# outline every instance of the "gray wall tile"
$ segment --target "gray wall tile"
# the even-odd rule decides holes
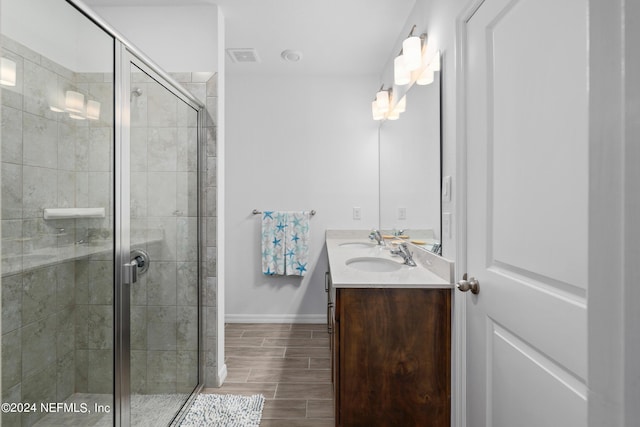
[[[2,111],[1,123],[2,129],[2,142],[1,147],[2,161],[11,163],[22,164],[22,159],[23,155],[22,151],[22,133],[23,129],[22,125],[23,119],[23,114],[21,110],[3,106]]]

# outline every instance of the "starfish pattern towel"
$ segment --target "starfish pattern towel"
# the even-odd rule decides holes
[[[291,275],[304,276],[307,270],[309,251],[309,240],[310,230],[309,223],[310,211],[264,211],[262,218],[262,272],[266,275]]]

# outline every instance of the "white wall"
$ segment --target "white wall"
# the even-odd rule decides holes
[[[588,234],[589,266],[589,355],[589,425],[631,426],[637,423],[639,408],[637,404],[640,391],[637,357],[638,315],[639,293],[635,290],[638,276],[636,239],[631,239],[624,248],[625,236],[638,236],[637,169],[640,154],[637,149],[637,127],[638,83],[634,76],[638,76],[637,34],[637,26],[630,25],[640,14],[637,2],[620,0],[589,0],[590,107],[589,224]],[[409,22],[428,32],[430,41],[443,51],[443,103],[444,127],[443,174],[452,176],[452,202],[443,204],[443,212],[452,212],[452,239],[443,238],[443,255],[456,260],[456,278],[464,273],[465,254],[458,247],[464,240],[464,226],[455,215],[463,201],[458,192],[462,153],[457,153],[458,128],[460,116],[462,81],[457,68],[460,51],[456,34],[459,16],[474,2],[469,0],[418,0]],[[465,420],[465,402],[453,397],[453,426],[473,425],[473,420]],[[457,389],[462,385],[458,379],[465,377],[464,364],[454,364],[453,377]],[[465,295],[455,292],[456,322],[465,302]],[[454,324],[454,347],[465,341],[463,330]],[[622,183],[624,171],[629,182]],[[626,112],[628,123],[623,123]]]
[[[226,132],[226,248],[226,317],[228,321],[323,321],[326,317],[326,297],[324,291],[324,274],[327,264],[324,248],[325,229],[370,229],[378,226],[378,161],[377,124],[370,117],[370,103],[378,81],[374,76],[348,77],[297,77],[244,75],[227,73]],[[304,278],[264,276],[261,272],[260,253],[260,217],[251,214],[252,209],[267,210],[295,210],[314,209],[318,212],[311,220],[310,270]],[[362,208],[362,220],[352,220],[352,207]]]
[[[226,321],[260,321],[323,320],[326,315],[326,300],[323,289],[326,260],[322,252],[325,230],[332,228],[368,229],[378,226],[378,173],[377,122],[371,120],[369,108],[373,93],[383,80],[389,85],[391,79],[376,77],[360,78],[339,77],[331,78],[312,77],[298,78],[229,74],[227,78],[226,130],[226,246],[224,250],[226,258]],[[443,203],[443,212],[455,212],[456,125],[455,23],[467,0],[419,0],[405,26],[398,28],[398,47],[411,25],[416,24],[418,31],[428,31],[430,42],[443,52],[444,175],[452,175],[452,201]],[[259,218],[250,214],[253,208],[286,210],[315,209],[319,212],[312,221],[312,245],[313,271],[304,279],[264,277],[260,271]],[[304,147],[304,162],[297,166],[287,166],[274,170],[270,163],[281,157],[285,166],[299,147]],[[443,237],[444,255],[455,260],[457,234],[453,217],[451,238]],[[291,188],[273,188],[272,177],[284,178],[294,175],[295,179]],[[362,208],[362,221],[352,221],[352,209],[355,205]],[[389,52],[390,63],[397,52]],[[381,63],[380,74],[385,74]]]
[[[176,72],[185,71],[217,71],[217,33],[218,29],[217,20],[218,10],[216,5],[206,6],[185,5],[174,7],[94,7],[96,12],[139,49],[166,71]]]
[[[398,229],[422,229],[433,230],[436,239],[440,238],[440,99],[439,81],[437,77],[433,84],[425,86],[414,85],[407,95],[407,108],[398,120],[387,120],[380,124],[380,228],[385,230]],[[398,210],[401,206],[406,209],[406,220],[399,219]],[[416,237],[413,232],[408,232],[412,237]]]
[[[164,70],[173,72],[186,71],[217,71],[217,22],[218,8],[214,5],[201,6],[185,5],[176,7],[92,7],[94,11]],[[39,0],[2,0],[2,23],[5,34],[66,67],[76,72],[104,72],[112,70],[112,56],[103,52],[111,52],[113,40],[80,13],[63,1]],[[9,17],[26,17],[18,20]],[[78,52],[84,52],[79,57]]]
[[[63,1],[39,0],[1,0],[2,11],[0,15],[4,34],[42,55],[75,72],[111,72],[113,68],[113,39],[106,34],[74,8]]]
[[[458,69],[458,57],[461,53],[458,45],[457,30],[459,18],[470,4],[470,0],[417,0],[416,5],[405,26],[409,28],[415,24],[419,32],[427,32],[430,49],[439,49],[442,53],[442,109],[443,157],[442,176],[451,176],[451,200],[442,202],[443,216],[449,214],[451,219],[450,225],[451,229],[448,235],[443,226],[442,246],[443,256],[455,261],[456,279],[464,273],[466,259],[465,254],[459,250],[464,240],[464,225],[457,215],[459,208],[465,202],[459,193],[458,170],[463,166],[458,164],[463,153],[457,153],[459,117],[460,113],[458,101],[462,83]],[[466,293],[454,292],[454,303],[452,357],[452,379],[454,386],[452,400],[452,425],[459,427],[467,426],[465,396],[466,392],[464,355],[466,338],[464,326],[464,314],[466,299]],[[393,66],[390,61],[382,74],[388,77]]]
[[[448,258],[456,260],[457,252],[458,225],[455,216],[457,191],[456,170],[457,119],[458,115],[457,102],[458,75],[456,71],[456,27],[457,19],[469,2],[468,0],[417,0],[416,5],[405,25],[406,29],[415,24],[417,33],[428,32],[428,38],[429,50],[438,49],[442,52],[442,83],[443,149],[443,176],[452,176],[451,202],[442,202],[442,212],[452,214],[451,235],[442,235],[443,255]],[[392,62],[394,51],[389,56],[389,62],[382,73],[386,81],[391,81]],[[400,34],[400,39],[404,38],[406,34]],[[407,98],[411,100],[411,92]]]

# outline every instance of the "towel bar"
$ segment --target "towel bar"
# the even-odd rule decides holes
[[[256,215],[260,214],[264,213],[263,212],[256,209],[253,209],[252,214]],[[313,216],[317,213],[316,212],[315,210],[311,210],[310,213],[311,216]]]

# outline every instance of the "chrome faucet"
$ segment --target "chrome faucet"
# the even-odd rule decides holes
[[[393,231],[393,235],[397,237],[400,236],[404,235],[404,234],[406,230],[404,229],[394,229]]]
[[[401,256],[404,260],[404,264],[410,266],[415,266],[417,265],[413,259],[412,254],[409,250],[408,246],[406,242],[402,242],[398,247],[398,249],[392,250],[391,251],[392,254]]]
[[[375,229],[373,229],[370,234],[369,237],[371,240],[376,240],[378,245],[383,246],[385,246],[385,243],[383,238],[379,230]]]

